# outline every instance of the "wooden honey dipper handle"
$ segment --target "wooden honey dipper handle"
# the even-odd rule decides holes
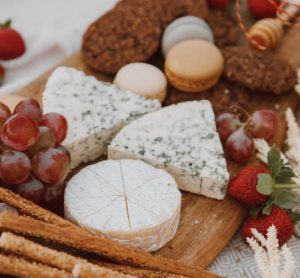
[[[262,46],[267,49],[271,48],[275,48],[283,37],[284,30],[283,29],[284,23],[289,21],[292,17],[296,15],[300,8],[292,4],[286,4],[282,6],[282,10],[279,10],[277,14],[277,18],[266,18],[258,21],[250,28],[249,33],[252,39]]]

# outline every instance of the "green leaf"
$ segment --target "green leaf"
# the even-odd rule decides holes
[[[273,180],[271,176],[272,175],[266,174],[258,174],[258,182],[256,188],[258,192],[264,195],[271,195],[273,191]]]
[[[288,209],[288,214],[289,214],[294,224],[295,223],[297,222],[300,221],[300,214],[298,213],[293,212],[289,210]]]
[[[290,179],[296,176],[294,172],[290,167],[284,166],[283,166],[278,173],[275,179],[275,182],[277,183],[286,184],[290,184],[294,182]]]
[[[275,204],[282,208],[286,209],[290,209],[294,207],[296,205],[297,201],[296,201],[294,193],[288,190],[276,190],[275,195]]]
[[[263,207],[262,214],[266,215],[270,215],[271,211],[272,211],[272,207],[273,203],[272,202],[268,203],[264,208]]]
[[[3,23],[0,24],[0,29],[9,28],[11,25],[11,20],[9,19],[7,20]]]
[[[275,179],[280,171],[284,164],[284,160],[282,159],[281,158],[280,151],[274,146],[272,146],[269,151],[267,155],[269,169],[270,169],[272,177]]]
[[[266,215],[270,215],[270,214],[272,210],[272,206],[275,202],[275,194],[273,193],[268,201],[264,206],[262,210],[262,214]]]
[[[252,207],[249,212],[249,213],[251,217],[256,219],[258,216],[258,215],[262,208],[262,206],[258,208],[254,207]]]

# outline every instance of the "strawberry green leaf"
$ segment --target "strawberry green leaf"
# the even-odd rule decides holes
[[[263,208],[264,206],[264,204],[262,205],[261,206],[257,208],[258,207],[251,207],[249,213],[251,217],[256,219]]]
[[[270,215],[271,211],[272,211],[272,207],[273,203],[269,203],[263,208],[262,213],[262,214],[266,215]]]
[[[272,175],[266,174],[258,174],[258,181],[257,186],[256,188],[258,192],[264,195],[271,195],[273,191],[273,180],[271,176]]]
[[[281,159],[280,152],[275,146],[272,146],[269,151],[267,155],[268,165],[271,172],[272,177],[275,178],[276,178],[281,169],[284,165],[284,161],[285,160]]]
[[[280,169],[280,170],[276,177],[276,181],[279,180],[279,181],[282,180],[288,180],[288,178],[292,178],[296,176],[294,172],[290,167],[284,166]]]
[[[2,29],[9,28],[11,25],[11,20],[10,19],[6,21],[5,22],[0,24],[0,29]]]
[[[3,83],[3,79],[0,75],[0,87]]]
[[[300,221],[300,214],[295,212],[293,212],[289,210],[288,209],[288,213],[291,218],[294,224],[295,223],[296,223]]]
[[[294,193],[290,191],[286,190],[276,190],[275,195],[275,204],[282,208],[286,209],[290,209],[294,207],[296,204],[297,203],[296,200]]]
[[[262,214],[266,215],[270,215],[270,214],[272,210],[272,205],[274,205],[276,197],[274,193],[273,193],[270,198],[267,202],[267,203],[263,205]]]

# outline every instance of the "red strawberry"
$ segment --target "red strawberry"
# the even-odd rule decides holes
[[[10,21],[7,21],[7,22],[1,25],[0,26],[0,59],[7,60],[13,59],[18,57],[22,55],[25,51],[25,44],[23,39],[19,33],[15,30],[11,28],[10,27]]]
[[[253,15],[259,18],[270,17],[274,17],[276,14],[276,8],[273,4],[268,1],[270,0],[248,0],[248,4],[251,11]],[[281,2],[278,0],[272,0],[277,4],[279,4]]]
[[[276,228],[278,233],[277,236],[280,245],[282,245],[288,241],[291,237],[293,232],[293,224],[291,219],[288,213],[283,209],[273,204],[270,215],[265,215],[261,214],[255,219],[250,216],[246,221],[242,229],[242,235],[245,239],[248,237],[252,237],[251,229],[255,228],[259,232],[266,236],[268,228],[273,224]]]
[[[0,65],[0,87],[2,85],[5,73],[5,72],[4,68]]]
[[[210,8],[223,9],[227,7],[230,1],[231,0],[207,0],[207,2]]]
[[[260,205],[264,203],[268,200],[269,196],[264,195],[258,192],[256,188],[258,181],[258,174],[265,173],[271,173],[265,166],[261,165],[251,165],[244,168],[234,177],[230,180],[228,187],[228,191],[231,196],[240,201],[246,204],[255,206]]]

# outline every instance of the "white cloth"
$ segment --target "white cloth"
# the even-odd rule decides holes
[[[27,48],[26,54],[20,58],[9,62],[0,62],[5,66],[7,73],[4,86],[0,88],[0,93],[11,93],[19,89],[45,71],[50,67],[55,65],[66,56],[78,51],[80,47],[82,34],[90,22],[94,20],[114,5],[117,0],[17,0],[0,0],[0,20],[1,22],[9,18],[13,18],[13,27],[21,32],[26,42]],[[233,278],[243,278],[258,277],[252,252],[250,248],[242,241],[239,233],[218,257],[209,269],[215,273]],[[299,261],[300,253],[300,240],[292,239],[288,244],[292,251],[296,259],[297,269],[293,277],[300,277],[300,265]]]
[[[89,24],[109,9],[115,4],[116,0],[53,0],[49,1],[45,0],[0,0],[0,22],[4,22],[7,19],[12,18],[12,27],[19,31],[22,35],[26,44],[26,51],[24,55],[19,58],[9,61],[0,61],[6,70],[4,84],[0,89],[0,93],[11,93],[19,89],[56,64],[68,55],[72,54],[80,49],[82,35]]]

